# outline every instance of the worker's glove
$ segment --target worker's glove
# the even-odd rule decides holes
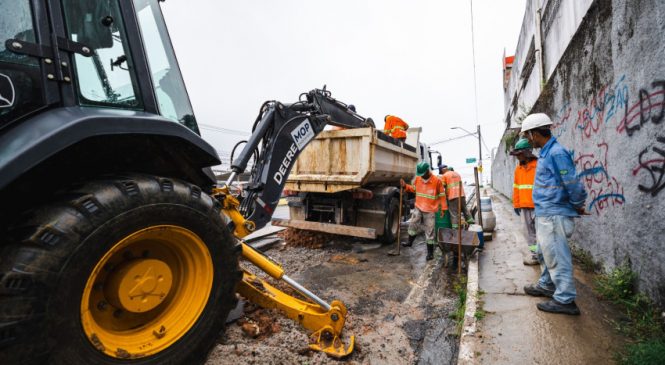
[[[519,208],[514,208],[514,211],[517,216],[520,216],[520,213],[521,209]]]

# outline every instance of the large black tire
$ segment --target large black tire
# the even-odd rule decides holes
[[[379,237],[380,241],[387,244],[394,243],[397,238],[398,228],[401,221],[401,217],[399,217],[399,199],[396,197],[391,197],[386,212],[384,223],[384,233]]]
[[[0,249],[0,364],[201,364],[222,333],[228,313],[236,304],[235,288],[242,275],[237,264],[240,247],[231,235],[219,213],[219,204],[198,187],[179,180],[142,175],[132,175],[97,180],[70,189],[55,202],[27,212],[10,230]],[[211,291],[202,311],[191,328],[170,346],[151,356],[133,359],[113,358],[97,350],[83,331],[81,319],[81,305],[82,293],[92,270],[113,244],[133,233],[149,226],[169,225],[183,228],[196,234],[205,244],[212,260],[213,274]]]

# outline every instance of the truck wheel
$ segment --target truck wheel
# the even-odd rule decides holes
[[[379,239],[384,243],[394,243],[397,237],[398,229],[401,219],[399,216],[399,198],[391,197],[386,213],[384,227],[384,233]]]
[[[202,364],[223,330],[226,317],[236,303],[235,288],[241,276],[238,266],[239,247],[220,216],[219,204],[198,187],[178,180],[141,175],[95,181],[71,189],[61,196],[61,200],[31,211],[10,232],[11,238],[0,249],[0,363],[99,364]]]

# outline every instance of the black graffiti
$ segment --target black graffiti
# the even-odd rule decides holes
[[[647,171],[651,178],[651,186],[646,186],[641,184],[637,185],[639,190],[650,194],[655,197],[661,190],[665,188],[665,150],[655,146],[652,146],[651,150],[660,156],[653,159],[653,155],[648,156],[649,150],[647,147],[639,153],[639,166],[634,172],[634,174],[643,169]],[[665,137],[658,136],[657,141],[665,145]]]
[[[628,136],[632,136],[637,131],[646,123],[651,122],[655,124],[660,124],[663,120],[665,116],[665,80],[656,80],[651,83],[652,92],[643,88],[639,90],[638,95],[639,101],[631,107],[628,107],[628,100],[625,101],[625,115],[624,120],[626,132]],[[631,126],[631,122],[638,117],[639,115],[639,122]],[[639,107],[638,113],[633,114],[633,111]]]

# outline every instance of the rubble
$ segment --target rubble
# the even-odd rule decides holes
[[[287,246],[296,247],[305,247],[315,249],[319,249],[323,248],[325,244],[339,238],[341,236],[327,233],[303,230],[292,228],[288,228],[276,234],[284,240]]]
[[[240,324],[230,325],[219,343],[209,356],[206,365],[287,364],[375,364],[380,363],[397,364],[434,363],[448,363],[455,355],[456,347],[454,339],[441,335],[455,326],[446,314],[454,307],[453,294],[446,284],[449,278],[438,265],[431,267],[424,260],[424,244],[404,251],[400,257],[392,257],[385,254],[392,246],[384,245],[365,252],[357,252],[353,246],[359,244],[357,239],[290,229],[287,237],[299,237],[304,232],[308,239],[326,238],[314,246],[293,244],[277,245],[265,253],[286,270],[286,274],[326,301],[341,300],[349,310],[342,338],[345,343],[352,334],[356,336],[355,350],[350,356],[341,361],[307,348],[310,333],[299,324],[275,310],[264,310],[247,303]],[[274,280],[259,270],[249,267],[257,275],[283,291],[300,298],[287,284]],[[415,328],[420,332],[414,333],[409,323],[414,322],[425,324]],[[372,245],[377,243],[370,241],[362,244]],[[411,295],[414,290],[423,295]],[[427,280],[418,280],[423,274]]]

